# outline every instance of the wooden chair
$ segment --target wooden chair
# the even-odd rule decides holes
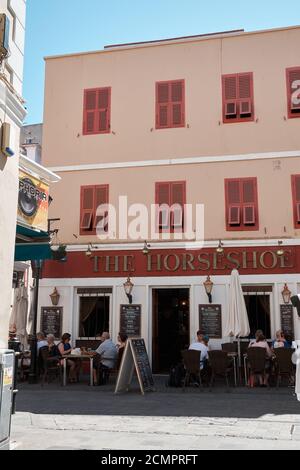
[[[49,385],[51,378],[59,378],[60,385],[62,385],[62,372],[59,357],[49,357],[49,351],[47,347],[43,347],[39,349],[39,354],[41,367],[40,371],[41,375],[41,386],[44,386],[46,379]]]
[[[233,352],[236,353],[237,351],[237,345],[236,343],[232,343],[228,342],[230,343],[225,343],[221,344],[222,350],[222,351],[226,351],[228,354],[228,352],[233,353]]]
[[[225,378],[228,390],[229,388],[229,382],[228,377],[232,370],[233,366],[232,360],[228,356],[227,351],[219,350],[214,350],[208,352],[209,358],[209,364],[211,369],[210,392],[217,376]]]
[[[291,358],[294,351],[293,349],[279,348],[275,348],[274,352],[276,359],[276,364],[275,362],[276,370],[277,383],[276,384],[277,388],[279,387],[279,383],[281,382],[282,377],[286,376],[289,380],[289,383],[292,383],[294,372],[293,364]]]
[[[185,350],[183,351],[182,352],[182,356],[185,369],[185,376],[183,382],[183,391],[184,391],[187,383],[189,383],[191,375],[193,375],[198,378],[199,378],[199,386],[200,390],[202,387],[201,372],[200,365],[201,351],[193,350]]]
[[[250,347],[247,351],[248,367],[250,371],[249,379],[249,383],[250,387],[254,387],[254,380],[256,375],[260,375],[265,376],[266,362],[266,350],[265,348],[257,347]]]

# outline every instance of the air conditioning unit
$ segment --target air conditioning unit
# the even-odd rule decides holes
[[[251,115],[252,111],[252,109],[251,100],[247,100],[249,99],[245,100],[241,100],[240,103],[240,116]]]
[[[225,105],[225,113],[226,117],[231,117],[236,116],[237,112],[237,107],[235,102],[227,102]]]
[[[2,125],[1,130],[1,152],[7,157],[11,157],[14,155],[14,151],[12,150],[10,142],[11,140],[11,125],[8,123],[4,122]]]
[[[9,33],[10,25],[9,18],[4,14],[0,14],[0,54],[2,58],[7,56],[9,51]]]

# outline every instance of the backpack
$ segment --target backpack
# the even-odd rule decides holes
[[[184,367],[182,363],[178,364],[178,365],[171,367],[168,380],[167,382],[167,386],[172,387],[181,387],[185,375],[185,371]]]

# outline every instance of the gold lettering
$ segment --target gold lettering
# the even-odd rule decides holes
[[[219,255],[221,254],[215,252],[214,254],[213,252],[213,269],[216,270],[222,270],[226,269],[226,267],[222,265],[220,267],[219,263],[221,259],[222,260],[224,259],[224,255],[223,254]]]
[[[165,256],[164,261],[164,266],[166,270],[171,271],[173,272],[178,270],[180,266],[180,260],[179,256],[178,256],[174,254],[170,254],[170,255]],[[169,261],[171,257],[174,257],[175,263],[174,268],[170,267],[169,262]]]
[[[105,271],[108,272],[115,271],[113,272],[118,272],[119,270],[119,256],[113,256],[115,257],[107,256],[105,258],[106,261],[105,266]]]
[[[123,260],[124,273],[125,272],[134,272],[135,270],[135,257],[132,255],[124,255]]]
[[[294,262],[293,251],[291,250],[284,250],[284,255],[279,257],[280,263],[280,267],[283,268],[290,268],[294,267]],[[288,264],[288,262],[290,259],[290,264]]]
[[[277,265],[278,260],[277,256],[274,252],[270,251],[266,251],[266,252],[261,253],[260,258],[260,264],[263,268],[268,269],[274,269]],[[271,255],[273,262],[271,266],[267,266],[265,261],[265,257],[268,255]]]
[[[257,253],[256,251],[252,252],[243,251],[242,254],[242,268],[245,269],[250,268],[257,269]]]
[[[210,269],[211,265],[210,260],[203,257],[209,257],[209,255],[208,253],[204,253],[199,255],[198,256],[198,260],[200,264],[199,265],[198,269],[201,270],[205,271]],[[203,266],[205,267],[201,267],[201,264],[205,265]]]
[[[148,254],[147,257],[147,271],[149,272],[153,270],[160,271],[162,270],[161,263],[161,254],[154,255]],[[155,256],[155,260],[154,258]]]
[[[188,268],[193,271],[195,270],[195,265],[194,267],[193,263],[195,259],[194,255],[190,254],[192,253],[188,253],[183,255],[183,269],[185,272]]]
[[[240,253],[238,252],[232,251],[227,254],[227,259],[232,265],[238,269],[240,268],[240,261],[232,256],[236,256],[238,257]]]
[[[94,271],[95,273],[99,272],[99,258],[100,257],[96,256],[94,258]]]

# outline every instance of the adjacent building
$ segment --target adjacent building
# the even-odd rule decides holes
[[[300,338],[300,320],[283,292],[300,293],[300,63],[299,56],[300,26],[255,32],[234,31],[207,35],[109,46],[101,51],[46,58],[46,76],[43,151],[43,164],[62,178],[54,189],[50,216],[60,218],[59,242],[69,246],[66,263],[48,262],[44,270],[40,291],[40,311],[47,311],[51,294],[56,286],[60,296],[57,308],[57,334],[68,330],[75,340],[87,340],[108,329],[115,340],[120,330],[145,338],[154,371],[165,371],[200,328],[207,332],[216,345],[224,341],[224,326],[227,318],[230,274],[234,267],[240,271],[252,334],[260,327],[270,339],[281,326],[290,336]],[[141,211],[154,230],[140,229],[139,237],[124,229]],[[129,309],[124,284],[131,277],[133,305]],[[203,285],[208,275],[213,283],[211,304]],[[155,206],[175,205],[183,210],[162,213]],[[204,210],[203,245],[196,214],[200,220]],[[104,212],[96,212],[100,204],[110,204]],[[125,217],[128,206],[130,215]]]

